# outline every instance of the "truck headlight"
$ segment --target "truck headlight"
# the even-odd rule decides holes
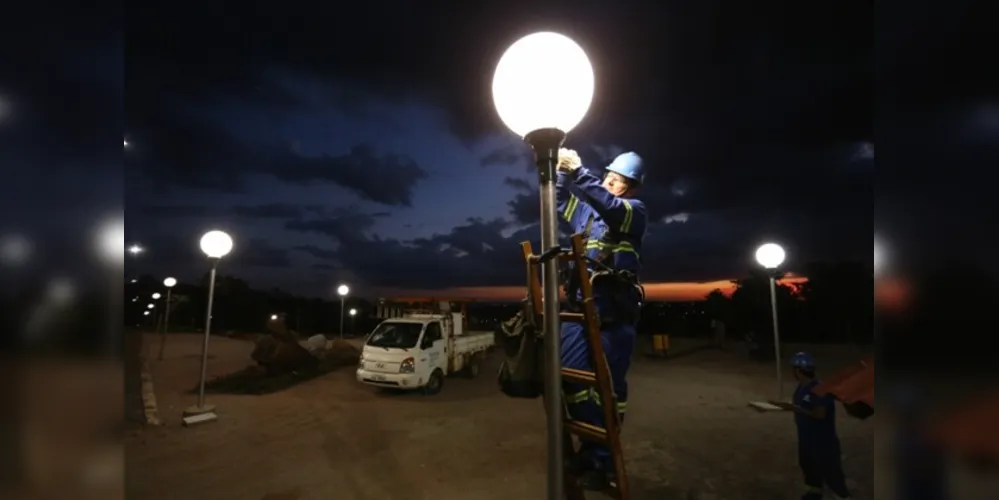
[[[415,373],[415,360],[412,356],[402,361],[400,365],[399,373]]]

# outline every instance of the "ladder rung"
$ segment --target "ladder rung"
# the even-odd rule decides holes
[[[570,368],[566,368],[562,367],[561,371],[564,381],[584,385],[596,387],[597,383],[596,374],[592,372]]]
[[[562,312],[560,315],[560,320],[567,322],[584,323],[585,321],[585,314],[581,313]]]
[[[569,419],[566,423],[566,427],[569,432],[585,440],[602,444],[608,445],[608,438],[606,429],[589,424]]]

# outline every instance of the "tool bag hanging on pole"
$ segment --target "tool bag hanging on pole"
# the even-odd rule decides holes
[[[542,396],[544,392],[542,374],[543,339],[535,322],[530,301],[524,301],[523,309],[510,319],[500,324],[494,332],[496,342],[505,357],[498,374],[498,381],[501,391],[509,397],[534,399]]]

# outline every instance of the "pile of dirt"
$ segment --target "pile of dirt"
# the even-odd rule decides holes
[[[306,371],[314,369],[318,366],[320,360],[297,342],[291,342],[272,336],[263,336],[256,341],[251,357],[256,363],[272,375],[276,375],[298,371]]]
[[[294,351],[286,346],[290,345],[270,337],[264,337],[258,343],[259,354],[255,348],[254,353],[263,359],[276,360],[296,359],[295,363],[290,362],[273,364],[269,367],[261,364],[252,365],[236,372],[213,379],[206,382],[206,392],[214,393],[259,395],[277,392],[336,370],[342,367],[356,366],[360,355],[360,350],[344,340],[334,340],[329,347],[313,355],[297,344],[293,344],[303,351],[312,361],[307,361],[298,354],[287,354]],[[197,386],[190,392],[197,393]],[[264,354],[265,350],[273,354]],[[297,368],[289,369],[293,364]]]
[[[356,366],[359,361],[361,352],[359,348],[344,340],[337,339],[332,341],[328,348],[318,353],[317,356],[320,361],[320,367],[329,371],[344,366]]]

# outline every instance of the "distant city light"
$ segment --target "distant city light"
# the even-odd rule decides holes
[[[137,255],[143,252],[144,252],[144,248],[138,244],[134,244],[128,247],[128,252],[133,255]]]

